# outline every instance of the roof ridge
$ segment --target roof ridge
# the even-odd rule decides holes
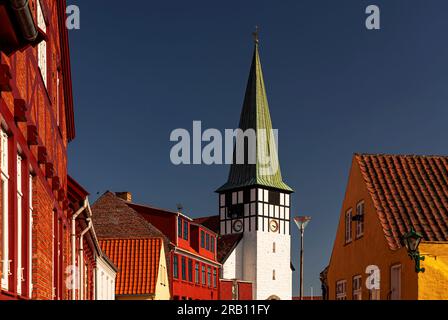
[[[354,156],[367,156],[386,157],[400,157],[419,158],[447,158],[448,160],[448,155],[426,154],[427,155],[415,154],[405,154],[407,153],[400,154],[380,153],[354,153]]]

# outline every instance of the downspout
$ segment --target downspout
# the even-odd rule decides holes
[[[88,202],[86,199],[87,203],[87,207],[88,217],[86,220],[88,222],[88,226],[81,232],[79,239],[79,259],[80,263],[79,264],[80,286],[80,300],[84,300],[84,268],[83,243],[84,235],[91,230],[93,225],[91,217],[92,217],[92,213]]]
[[[38,35],[38,31],[35,25],[34,21],[33,16],[29,7],[29,0],[10,0],[11,7],[17,21],[19,25],[20,29],[22,35],[27,41],[32,42],[36,39]]]
[[[72,248],[71,253],[72,262],[71,266],[72,270],[72,279],[73,283],[72,290],[72,300],[76,300],[76,281],[77,279],[75,270],[76,262],[76,220],[79,215],[88,207],[88,202],[87,197],[84,201],[83,205],[76,213],[72,215],[71,222],[71,244]]]

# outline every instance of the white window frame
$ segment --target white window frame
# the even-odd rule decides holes
[[[336,282],[336,300],[346,300],[347,298],[346,292],[347,286],[347,281],[345,280],[341,280]]]
[[[363,236],[364,234],[364,225],[365,209],[365,205],[364,201],[360,201],[357,205],[357,210],[356,208],[357,213],[356,228],[356,238],[359,238]]]
[[[354,276],[352,282],[353,300],[362,300],[362,276],[360,275],[356,275],[358,276]]]
[[[17,154],[17,200],[17,259],[17,292],[20,296],[22,293],[22,284],[24,281],[24,271],[22,258],[23,244],[22,238],[23,236],[23,201],[22,178],[22,160],[21,155]]]
[[[8,160],[9,155],[8,136],[4,130],[1,130],[0,134],[1,146],[1,181],[3,185],[2,204],[3,211],[2,222],[2,237],[3,248],[1,265],[2,269],[1,288],[5,290],[9,290],[9,277],[11,273],[10,267],[11,261],[9,258],[9,204],[8,200],[9,196],[9,164]]]
[[[30,173],[29,178],[29,218],[28,233],[29,231],[28,240],[29,240],[28,247],[28,278],[29,298],[32,298],[33,287],[32,276],[32,268],[33,250],[32,252],[33,245],[32,247],[33,239],[32,235],[33,225],[33,210],[34,212],[33,203],[33,177]]]
[[[47,61],[47,44],[45,39],[38,44],[38,52],[37,57],[39,70],[40,70],[45,87],[47,87],[48,70]],[[41,0],[37,0],[37,24],[40,29],[45,33],[47,32],[47,28],[43,11],[40,1]]]
[[[344,218],[345,224],[344,222],[345,230],[345,243],[347,244],[353,241],[352,236],[352,215],[353,211],[350,207],[345,213]]]

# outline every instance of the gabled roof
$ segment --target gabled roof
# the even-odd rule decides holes
[[[117,275],[115,291],[117,295],[155,295],[156,288],[163,242],[162,238],[155,238],[151,239],[119,239],[101,240],[100,245],[102,249],[119,269],[120,271]]]
[[[148,222],[139,214],[133,209],[123,200],[119,198],[113,193],[108,191],[103,195],[92,205],[93,219],[97,235],[99,239],[109,239],[113,238],[124,239],[146,238],[161,237],[168,241],[164,234],[158,229]]]
[[[412,227],[421,234],[426,241],[448,241],[448,157],[436,156],[394,155],[378,155],[356,154],[355,159],[359,166],[374,204],[386,238],[391,249],[395,250],[401,248],[401,236],[409,231]]]
[[[221,187],[216,191],[219,192],[249,186],[263,186],[282,190],[292,192],[293,190],[283,182],[279,164],[278,153],[275,138],[271,136],[272,128],[272,124],[265,87],[259,53],[258,41],[256,40],[252,61],[243,107],[240,119],[239,128],[244,131],[251,129],[255,130],[257,135],[256,142],[256,164],[249,164],[248,157],[249,149],[246,142],[244,149],[245,159],[243,164],[236,164],[234,154],[234,162],[231,166],[227,183]]]

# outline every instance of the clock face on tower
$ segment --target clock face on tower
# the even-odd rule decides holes
[[[243,222],[240,220],[236,220],[235,222],[234,220],[233,226],[233,230],[238,233],[242,231],[243,229]]]
[[[270,231],[273,232],[278,232],[279,230],[279,224],[277,220],[270,220],[269,225]]]

